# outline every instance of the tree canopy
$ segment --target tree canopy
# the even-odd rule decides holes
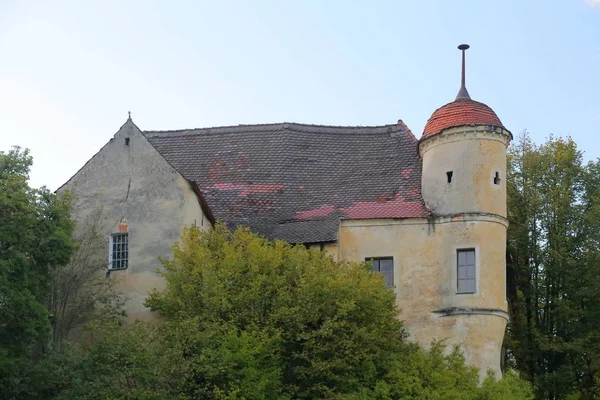
[[[584,164],[581,152],[571,138],[562,139],[551,137],[543,145],[535,145],[525,131],[510,148],[508,160],[508,213],[509,223],[507,253],[508,296],[511,304],[512,323],[509,327],[506,341],[510,356],[509,361],[534,384],[538,399],[595,399],[600,397],[600,167],[597,161]]]
[[[469,399],[492,398],[506,382],[490,379],[480,388],[476,369],[466,365],[458,348],[446,356],[443,344],[434,344],[428,352],[408,342],[396,306],[394,292],[386,289],[382,277],[363,263],[337,262],[322,252],[280,242],[270,242],[241,227],[231,234],[222,224],[206,233],[194,227],[186,230],[180,243],[175,246],[173,260],[165,262],[167,288],[162,292],[154,292],[147,304],[168,318],[162,329],[167,345],[174,381],[178,382],[178,394],[185,397],[265,399],[269,398],[394,399]],[[512,384],[504,388],[507,398],[528,398],[528,386],[511,375]]]
[[[27,151],[19,148],[14,148],[7,153],[0,152],[0,391],[6,392],[20,380],[19,373],[30,360],[35,357],[49,329],[51,316],[48,312],[46,305],[53,268],[65,264],[69,260],[73,248],[71,237],[74,224],[70,217],[68,199],[59,199],[45,188],[37,189],[28,186],[29,169],[32,163],[32,159]]]

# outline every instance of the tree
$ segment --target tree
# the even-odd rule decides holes
[[[186,230],[180,243],[175,246],[173,260],[165,262],[167,289],[151,294],[148,305],[169,319],[163,327],[163,351],[170,367],[168,380],[177,386],[177,393],[188,398],[225,399],[327,398],[334,399],[495,399],[489,391],[499,383],[491,378],[480,389],[476,368],[466,366],[458,348],[446,357],[442,344],[435,344],[428,352],[406,341],[405,331],[398,319],[394,293],[386,289],[381,276],[370,271],[364,263],[336,262],[322,252],[280,242],[270,242],[241,227],[232,233],[219,224],[207,233],[195,228]],[[529,386],[515,378],[513,390],[504,385],[505,399],[528,398]]]
[[[364,265],[346,262],[336,263],[322,252],[304,250],[279,241],[271,243],[242,228],[230,234],[223,225],[218,225],[207,234],[197,229],[187,229],[180,244],[174,247],[173,261],[165,262],[167,287],[163,293],[154,292],[148,303],[152,308],[170,318],[177,327],[187,333],[189,346],[199,347],[190,343],[196,336],[201,344],[205,336],[217,335],[259,342],[265,352],[256,357],[275,360],[282,384],[279,395],[297,398],[324,398],[339,393],[350,393],[382,379],[403,343],[404,332],[401,322],[397,319],[394,294],[384,289],[380,277],[371,273]],[[223,391],[236,392],[235,379],[224,382],[208,381],[209,385],[224,383]],[[197,380],[196,371],[190,367],[189,381]],[[179,365],[184,366],[198,362],[193,358]]]
[[[30,375],[27,389],[20,394],[21,399],[45,399],[66,400],[70,399],[95,400],[134,399],[145,400],[180,399],[177,395],[169,392],[170,383],[164,379],[165,372],[164,358],[158,346],[157,327],[139,322],[129,325],[124,325],[115,320],[110,321],[95,321],[89,324],[85,332],[85,337],[65,342],[61,351],[52,352],[35,366]]]
[[[69,199],[59,199],[45,188],[35,189],[28,186],[29,169],[32,163],[28,151],[15,147],[7,153],[0,152],[0,391],[5,397],[9,396],[12,389],[19,381],[21,372],[27,363],[34,359],[46,340],[50,324],[46,303],[52,268],[67,263],[72,252],[71,233],[74,225],[69,215]]]
[[[572,139],[557,139],[552,137],[543,145],[535,146],[525,131],[509,149],[508,166],[508,214],[509,222],[507,254],[508,292],[513,322],[509,328],[506,341],[514,364],[535,385],[539,399],[558,399],[571,395],[583,399],[600,398],[600,317],[600,189],[600,166],[596,161],[584,166],[581,153]]]
[[[125,399],[286,399],[313,398],[358,400],[380,399],[530,400],[531,391],[527,383],[510,374],[507,381],[488,378],[480,387],[477,370],[466,365],[458,347],[447,355],[443,343],[436,343],[427,351],[406,341],[401,322],[397,318],[393,292],[385,289],[382,277],[363,264],[336,262],[321,252],[263,239],[242,228],[231,234],[220,224],[204,233],[196,228],[188,229],[175,247],[173,260],[165,262],[167,287],[162,293],[154,292],[148,304],[165,315],[166,320],[159,324],[137,322],[131,325],[95,321],[88,326],[84,340],[66,341],[61,352],[54,352],[33,367],[24,399],[77,399],[92,400]]]
[[[63,343],[75,331],[80,331],[88,323],[95,321],[106,321],[125,315],[123,308],[124,302],[122,295],[115,290],[115,280],[105,279],[106,263],[104,259],[98,259],[98,254],[103,254],[105,249],[106,241],[101,224],[102,214],[101,209],[80,226],[73,240],[74,246],[74,251],[67,265],[56,266],[52,271],[51,294],[48,307],[52,317],[52,339],[55,350],[59,351]]]

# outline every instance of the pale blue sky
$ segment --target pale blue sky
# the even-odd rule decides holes
[[[34,1],[0,0],[0,151],[15,145],[30,148],[34,157],[32,184],[57,189],[112,137],[131,112],[135,123],[142,129],[171,129],[287,121],[331,125],[384,125],[402,119],[419,138],[426,120],[436,108],[454,99],[459,87],[460,53],[455,47],[462,42],[472,45],[467,54],[467,86],[472,97],[493,107],[506,127],[516,134],[526,128],[539,143],[550,134],[571,135],[591,159],[600,156],[600,0],[474,1],[187,1]]]

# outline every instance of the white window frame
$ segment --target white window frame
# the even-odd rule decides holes
[[[128,232],[120,232],[118,233],[114,233],[109,236],[109,244],[108,267],[109,270],[123,270],[128,268],[129,264],[129,236]],[[114,257],[115,255],[113,249],[114,245],[114,241],[116,237],[124,237],[125,241],[120,242],[126,244],[125,250],[123,251],[126,255],[126,257],[115,261],[124,261],[125,266],[117,267],[113,267]]]

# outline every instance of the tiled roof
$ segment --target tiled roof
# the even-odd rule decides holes
[[[469,99],[462,98],[447,104],[436,110],[428,120],[423,132],[422,139],[436,134],[447,128],[464,125],[491,125],[503,127],[501,121],[492,109],[485,104]]]
[[[417,151],[417,140],[403,123],[373,127],[339,127],[282,123],[265,125],[248,125],[175,131],[145,131],[145,136],[170,164],[187,179],[197,185],[216,219],[224,221],[232,228],[239,225],[248,226],[258,233],[273,239],[280,239],[295,243],[337,241],[339,219],[406,218],[427,216],[420,190],[422,164]]]

